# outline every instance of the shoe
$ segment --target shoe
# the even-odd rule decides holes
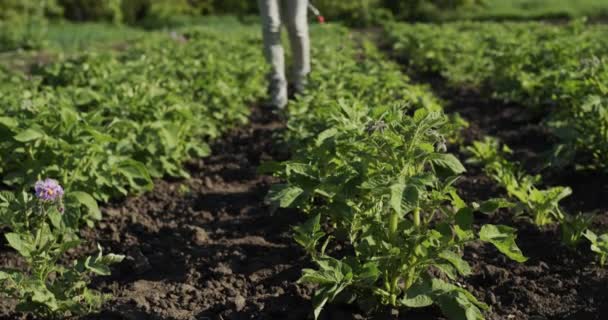
[[[272,81],[269,90],[270,100],[268,101],[268,105],[273,108],[278,109],[284,109],[288,102],[288,96],[287,83],[284,81]]]
[[[294,94],[297,95],[302,95],[305,93],[308,83],[308,81],[306,77],[302,77],[304,78],[298,79],[294,82]]]

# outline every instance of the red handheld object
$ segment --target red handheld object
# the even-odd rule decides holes
[[[324,24],[325,23],[325,19],[324,17],[319,10],[310,3],[309,2],[308,7],[312,13],[316,16],[317,20],[320,24]]]

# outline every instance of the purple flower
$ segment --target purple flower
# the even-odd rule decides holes
[[[47,178],[46,180],[36,182],[35,187],[35,193],[36,197],[43,201],[54,201],[59,199],[63,196],[64,192],[63,188],[59,184],[56,180]]]

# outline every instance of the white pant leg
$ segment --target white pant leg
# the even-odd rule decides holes
[[[310,45],[308,25],[308,18],[307,14],[308,10],[308,0],[283,0],[285,5],[284,9],[284,17],[283,21],[287,27],[289,35],[291,48],[294,60],[293,63],[293,76],[296,84],[303,81],[310,72]]]
[[[280,0],[258,0],[259,9],[262,21],[262,25],[264,48],[264,52],[267,62],[271,65],[270,81],[276,83],[286,83],[285,70],[284,51],[281,42],[281,13]]]

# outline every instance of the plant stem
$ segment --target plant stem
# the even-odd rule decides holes
[[[416,273],[414,268],[413,270],[414,266],[412,266],[406,277],[404,285],[404,291],[408,290],[413,284],[414,282],[415,276],[414,276]]]
[[[413,222],[414,224],[417,228],[420,227],[421,223],[420,214],[420,208],[418,207],[414,209],[413,216]]]
[[[397,306],[397,302],[398,288],[399,274],[397,273],[392,277],[391,286],[391,305],[393,306]]]
[[[393,307],[397,305],[398,288],[399,275],[398,268],[396,268],[390,273],[388,286],[390,294],[390,303]],[[392,210],[389,219],[389,235],[390,241],[393,246],[398,246],[397,241],[399,217],[399,213],[395,210]]]
[[[398,226],[399,218],[399,214],[394,210],[392,210],[389,219],[389,237],[391,242],[394,243],[396,239]]]

